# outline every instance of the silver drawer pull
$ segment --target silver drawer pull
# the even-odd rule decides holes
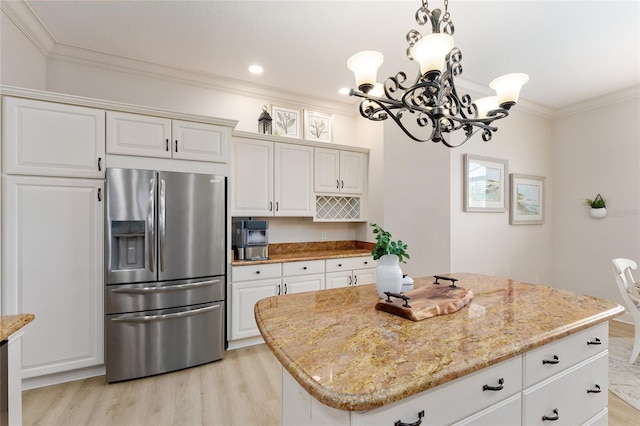
[[[112,290],[113,293],[134,294],[141,294],[157,292],[177,291],[184,290],[192,289],[202,287],[210,286],[221,282],[220,280],[212,280],[210,281],[206,281],[176,285],[172,286],[158,287],[126,288],[116,289]]]
[[[542,364],[557,364],[559,363],[559,359],[557,355],[554,355],[553,358],[553,360],[546,360],[546,359],[542,361]]]
[[[215,306],[206,307],[193,310],[179,312],[170,314],[158,315],[145,316],[128,318],[113,318],[112,321],[119,322],[141,323],[161,320],[178,318],[190,316],[204,313],[212,311],[221,307],[220,305],[213,305]]]
[[[502,377],[498,382],[498,386],[492,386],[486,385],[488,384],[483,385],[483,391],[488,391],[486,390],[493,391],[499,391],[503,389],[504,387],[504,380]]]

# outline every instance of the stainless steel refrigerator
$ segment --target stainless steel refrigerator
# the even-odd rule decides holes
[[[111,168],[106,173],[106,238],[105,341],[107,382],[113,382],[173,371],[221,359],[224,354],[226,263],[226,178],[220,175],[198,174]]]

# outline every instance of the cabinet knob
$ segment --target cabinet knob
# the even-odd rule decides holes
[[[344,187],[344,181],[343,180],[339,181],[341,182],[341,189],[345,188]]]
[[[368,261],[364,261],[364,264],[367,265],[368,263]]]
[[[177,154],[178,150],[178,140],[175,140],[175,151]]]
[[[587,393],[601,393],[601,389],[599,385],[596,384],[595,387],[595,389],[587,389]]]
[[[98,188],[97,195],[98,201],[101,202],[102,200],[101,192],[101,188]]]
[[[98,171],[102,171],[102,159],[100,156],[98,159]]]
[[[339,180],[336,180],[336,188],[339,189],[340,185],[340,184]]]
[[[165,144],[165,149],[168,153],[170,149],[169,148],[169,139],[166,139]]]
[[[587,345],[601,345],[602,343],[600,339],[596,337],[594,340],[589,340],[587,341]]]
[[[260,270],[258,270],[257,269],[256,274],[260,274]]]
[[[549,360],[545,359],[542,361],[543,366],[545,364],[557,364],[559,363],[559,359],[557,355],[554,355],[553,358],[553,360]]]
[[[301,269],[306,270],[307,270],[307,267],[305,266]]]
[[[339,267],[340,267],[344,266],[341,264],[336,265]]]

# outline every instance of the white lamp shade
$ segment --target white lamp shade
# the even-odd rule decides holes
[[[499,108],[498,100],[496,96],[491,96],[489,97],[485,97],[477,99],[474,103],[476,105],[477,113],[477,118],[488,118],[488,112]]]
[[[521,88],[529,79],[528,75],[523,73],[512,73],[496,78],[490,83],[490,87],[495,90],[498,99],[498,103],[501,107],[504,104],[512,104],[517,102]]]
[[[381,97],[384,95],[384,91],[383,84],[381,83],[375,83],[373,87],[367,94],[367,95],[377,97]],[[377,104],[373,102],[368,100],[364,100],[363,103],[363,108],[373,107],[374,108],[378,107],[378,105]]]
[[[446,56],[454,46],[453,36],[442,33],[432,33],[419,39],[411,50],[411,55],[420,65],[420,70],[422,75],[430,71],[440,71],[443,69]]]
[[[347,68],[354,72],[357,87],[360,89],[363,85],[369,85],[373,86],[377,78],[377,70],[383,62],[383,56],[380,52],[374,51],[362,51],[350,57],[347,62]]]

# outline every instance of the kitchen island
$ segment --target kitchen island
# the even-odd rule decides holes
[[[18,425],[22,424],[22,380],[21,373],[22,359],[21,340],[24,333],[25,327],[35,319],[35,315],[28,313],[23,314],[9,315],[0,315],[0,373],[1,377],[0,382],[0,425]]]
[[[255,308],[256,322],[265,341],[283,366],[283,424],[387,424],[400,420],[407,423],[442,424],[470,421],[530,424],[551,421],[557,416],[565,423],[606,422],[608,320],[623,313],[624,308],[612,302],[548,287],[470,273],[456,273],[457,286],[473,290],[474,299],[458,312],[414,322],[373,308],[379,300],[374,284],[260,299]],[[433,285],[433,278],[415,279],[415,286]],[[579,387],[570,398],[566,388]]]

